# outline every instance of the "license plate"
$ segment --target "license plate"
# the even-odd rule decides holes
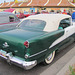
[[[6,56],[6,52],[2,50],[0,50],[0,55],[4,56],[5,58]]]

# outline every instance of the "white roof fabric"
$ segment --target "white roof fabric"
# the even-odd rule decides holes
[[[33,19],[35,19],[42,20],[46,22],[46,25],[43,31],[45,31],[49,32],[57,30],[59,26],[60,21],[63,19],[67,18],[71,18],[71,16],[62,14],[40,14],[36,15],[32,15],[22,20]]]

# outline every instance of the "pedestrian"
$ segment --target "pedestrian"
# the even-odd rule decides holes
[[[54,10],[52,10],[48,13],[52,14],[55,14]]]
[[[75,9],[72,14],[72,21],[75,22]]]
[[[40,14],[39,10],[38,9],[36,14]]]
[[[61,14],[61,10],[57,10],[56,14],[57,12],[57,14]]]
[[[56,13],[59,14],[60,12],[58,9]]]
[[[70,11],[68,9],[67,14],[71,16]]]
[[[16,10],[15,13],[16,15]]]
[[[19,18],[21,19],[24,18],[24,13],[20,12]]]
[[[63,10],[62,14],[67,14],[65,8],[64,11]]]

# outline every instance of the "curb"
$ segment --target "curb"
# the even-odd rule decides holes
[[[66,71],[70,68],[68,67],[73,65],[74,63],[75,65],[75,55],[63,68],[55,75],[65,75]]]

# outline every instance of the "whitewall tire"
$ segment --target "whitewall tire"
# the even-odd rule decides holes
[[[54,52],[50,54],[50,55],[45,58],[44,63],[46,65],[50,64],[53,60],[55,55],[55,51],[52,51]]]

